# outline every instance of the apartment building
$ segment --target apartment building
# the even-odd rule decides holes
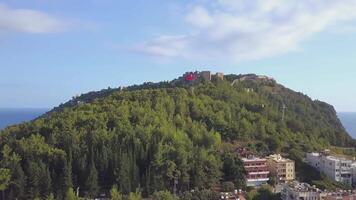
[[[295,163],[294,161],[290,159],[284,158],[279,154],[274,154],[267,157],[267,162],[268,168],[272,176],[275,176],[277,179],[277,181],[282,182],[291,181],[295,179]]]
[[[254,186],[252,187],[263,185],[261,184],[266,184],[269,179],[268,177],[269,173],[269,171],[267,165],[267,159],[254,157],[250,157],[246,158],[242,158],[242,159],[246,173],[246,182],[247,186]]]
[[[302,183],[295,181],[287,183],[286,183],[282,186],[281,197],[282,200],[324,200],[327,194],[323,192],[317,188],[310,185],[306,183]]]
[[[352,161],[341,157],[331,156],[325,153],[307,153],[306,157],[306,161],[307,161],[309,165],[315,168],[319,171],[323,173],[329,178],[338,182],[341,182],[350,185],[352,184]]]

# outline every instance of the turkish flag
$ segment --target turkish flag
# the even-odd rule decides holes
[[[193,73],[190,73],[186,75],[185,80],[189,81],[193,81],[195,78],[195,77]]]

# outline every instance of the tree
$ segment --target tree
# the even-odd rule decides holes
[[[48,197],[47,196],[46,200],[55,200],[53,193],[50,193]]]
[[[3,199],[5,199],[4,196],[4,191],[9,185],[11,177],[10,172],[10,170],[5,168],[0,168],[0,191],[2,191],[2,195]]]
[[[142,197],[140,192],[138,191],[134,192],[130,192],[127,200],[142,200]]]
[[[231,192],[235,190],[235,186],[233,182],[227,181],[228,182],[223,182],[222,185],[222,191],[227,192]]]
[[[238,158],[236,154],[227,151],[223,153],[222,158],[223,165],[222,170],[224,174],[224,179],[227,181],[232,181],[235,185],[237,188],[242,189],[246,187],[244,168],[242,161]]]
[[[92,159],[90,163],[88,175],[86,182],[86,189],[88,190],[89,194],[90,197],[94,197],[98,193],[99,189],[98,182],[97,183],[98,175],[93,159]]]
[[[257,190],[257,194],[253,197],[253,200],[276,200],[281,199],[278,196],[278,195],[272,193],[270,189],[271,188],[264,187],[262,187]]]
[[[110,194],[111,200],[122,200],[122,196],[118,190],[117,185],[113,185],[111,191],[110,189]]]
[[[65,200],[77,200],[78,199],[75,194],[73,188],[68,188],[68,189],[65,196]]]
[[[178,198],[174,195],[168,191],[158,191],[160,192],[156,192],[154,193],[152,198],[154,199],[152,200],[178,200]]]

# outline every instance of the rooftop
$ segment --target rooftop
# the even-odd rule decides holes
[[[267,159],[263,158],[253,157],[249,157],[247,158],[242,158],[243,163],[244,162],[253,161],[267,161]]]
[[[352,162],[351,160],[346,158],[337,156],[329,155],[322,154],[314,152],[308,154],[316,157],[323,156],[329,160],[336,161],[347,161]]]
[[[279,163],[279,162],[283,163],[281,162],[295,162],[292,160],[287,158],[283,158],[280,154],[275,154],[268,156],[268,159],[272,159],[274,161]]]
[[[321,190],[319,189],[314,186],[312,186],[306,183],[302,182],[302,183],[297,181],[293,181],[293,182],[286,184],[288,186],[295,191],[300,192],[318,192]]]

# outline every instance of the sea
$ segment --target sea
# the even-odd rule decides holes
[[[0,108],[0,130],[10,125],[18,124],[23,122],[30,121],[40,116],[50,110],[51,109],[45,108]]]
[[[6,127],[7,126],[16,124],[32,120],[42,115],[50,110],[51,109],[45,108],[0,108],[0,130]],[[348,132],[352,137],[356,139],[356,112],[342,112],[338,113],[338,115],[342,123]]]
[[[356,139],[356,112],[342,112],[338,113],[338,116],[344,126],[349,134],[355,139]]]

